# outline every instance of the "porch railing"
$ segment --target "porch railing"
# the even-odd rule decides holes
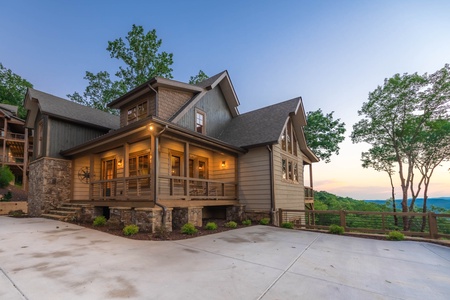
[[[7,132],[6,137],[6,138],[11,139],[23,140],[25,139],[25,135],[23,134]],[[4,130],[0,130],[0,135],[1,137],[5,137],[5,132]]]
[[[309,187],[304,186],[306,187],[304,187],[305,197],[305,202],[313,202],[314,200],[314,192],[313,188]]]
[[[133,199],[152,200],[151,175],[143,175],[141,176],[136,176],[123,178],[119,178],[107,180],[100,180],[91,182],[91,190],[92,194],[91,198],[94,200],[124,200]]]
[[[216,200],[223,199],[232,200],[237,199],[237,182],[227,182],[216,180],[183,177],[177,176],[159,176],[159,192],[160,196],[170,199],[202,200],[214,199]]]

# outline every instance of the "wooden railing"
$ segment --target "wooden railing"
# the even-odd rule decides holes
[[[25,135],[24,134],[8,132],[7,131],[6,138],[9,139],[23,140],[25,139]],[[5,133],[4,130],[0,130],[0,135],[1,137],[5,137]]]
[[[313,188],[309,187],[304,186],[306,187],[304,187],[305,197],[305,202],[308,203],[314,202],[314,192]]]
[[[159,176],[159,196],[171,199],[201,200],[216,199],[214,200],[225,199],[237,199],[237,182],[226,182],[215,180],[182,177],[178,176]]]
[[[91,198],[94,200],[126,200],[130,199],[145,200],[152,200],[151,177],[150,175],[143,175],[141,176],[136,176],[123,178],[119,178],[108,180],[102,180],[94,181],[90,183],[91,187]]]
[[[308,210],[291,210],[279,209],[278,220],[280,225],[285,222],[292,222],[297,228],[316,229],[328,230],[330,225],[335,224],[344,227],[345,231],[385,234],[391,231],[396,230],[400,231],[409,236],[417,236],[435,239],[442,238],[450,238],[450,214],[437,214],[433,212],[424,213],[382,212],[356,211],[333,210],[328,211]],[[408,220],[407,228],[410,228],[406,231],[403,230],[404,226],[403,221]]]

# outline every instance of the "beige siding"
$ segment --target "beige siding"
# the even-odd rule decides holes
[[[239,159],[239,196],[240,202],[246,206],[246,210],[261,211],[270,211],[271,204],[270,179],[269,152],[266,147],[261,147],[252,149],[247,153],[240,156]]]
[[[167,120],[171,117],[189,100],[193,97],[193,93],[164,88],[158,88],[158,111],[157,115],[161,118]]]
[[[302,156],[300,152],[297,153],[301,156],[297,157],[282,150],[280,144],[273,145],[274,159],[274,185],[275,207],[275,211],[279,208],[290,209],[304,209],[304,198],[303,175],[303,169]],[[297,182],[290,180],[282,179],[282,159],[283,157],[294,162],[297,162],[298,166],[298,174],[299,178]]]
[[[73,163],[73,181],[72,179],[73,185],[73,200],[88,200],[89,198],[89,184],[80,181],[78,174],[82,167],[90,167],[90,160],[89,156],[82,156],[84,157],[75,158],[72,163]]]

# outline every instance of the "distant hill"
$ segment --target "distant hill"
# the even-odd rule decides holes
[[[450,210],[450,197],[439,197],[437,198],[428,198],[427,203],[427,209],[431,209],[431,206],[434,206],[443,208],[447,210]],[[387,201],[385,200],[364,200],[365,202],[369,202],[377,204],[383,204]],[[423,198],[417,198],[415,202],[415,205],[420,208],[423,206]],[[397,207],[401,207],[401,200],[396,199],[396,203]],[[412,199],[408,199],[408,206],[411,200]]]

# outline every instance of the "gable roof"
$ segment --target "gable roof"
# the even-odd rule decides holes
[[[226,142],[239,147],[247,147],[277,143],[283,128],[290,113],[295,113],[301,99],[302,98],[295,98],[293,99],[242,114],[231,120],[229,124],[225,128],[218,138]]]
[[[37,104],[42,114],[44,114],[76,123],[105,129],[115,129],[119,128],[120,121],[119,117],[103,111],[76,103],[47,93],[36,90],[32,88],[29,88],[25,97],[25,108],[29,110],[33,109],[32,100],[37,100]],[[30,121],[33,124],[30,124],[27,116],[27,126],[34,124],[34,120]],[[31,118],[36,119],[36,113],[31,114]]]
[[[11,104],[0,103],[0,109],[1,109],[10,116],[17,116],[18,110],[18,106],[10,105]],[[5,112],[6,111],[8,112]]]

